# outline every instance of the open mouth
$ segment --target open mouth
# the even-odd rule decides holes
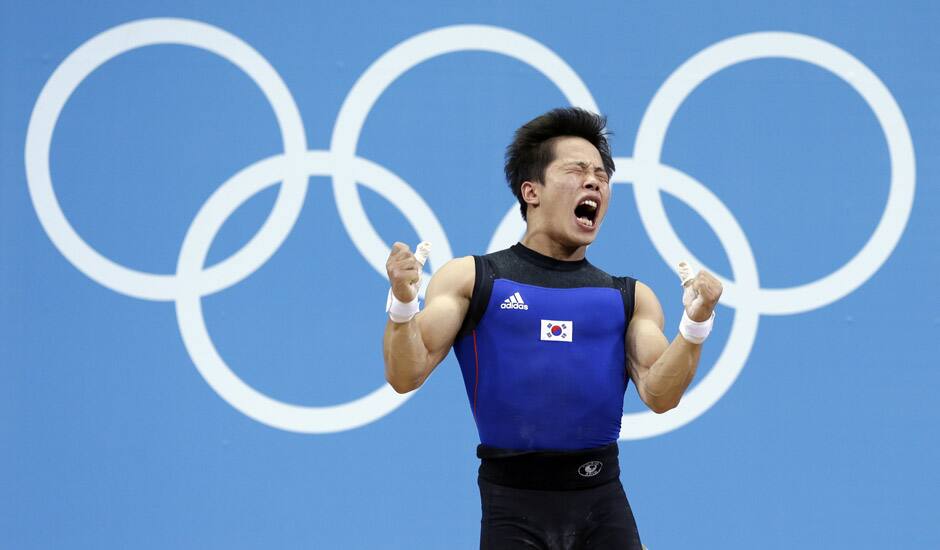
[[[574,211],[575,216],[580,224],[588,228],[593,228],[597,214],[598,208],[598,203],[591,199],[585,199],[578,204]]]

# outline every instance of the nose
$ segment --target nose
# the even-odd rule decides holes
[[[600,191],[600,182],[595,173],[589,173],[586,177],[583,183],[583,186],[588,189],[594,191]]]

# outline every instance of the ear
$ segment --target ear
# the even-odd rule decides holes
[[[524,201],[529,205],[536,207],[539,205],[539,195],[542,185],[531,181],[526,181],[521,184],[520,191],[521,195]]]

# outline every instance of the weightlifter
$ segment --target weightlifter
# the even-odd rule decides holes
[[[417,300],[421,269],[428,252],[426,242],[413,254],[404,243],[395,243],[386,266],[391,286],[383,347],[386,379],[400,394],[416,390],[454,347],[481,442],[477,449],[482,510],[481,549],[540,548],[641,549],[639,534],[619,477],[618,446],[625,390],[631,379],[643,403],[659,414],[676,407],[694,376],[723,286],[705,270],[694,275],[681,264],[684,312],[676,337],[670,342],[663,333],[664,316],[658,298],[648,286],[632,278],[612,276],[588,262],[585,251],[596,238],[610,203],[614,164],[607,139],[606,118],[577,108],[555,109],[519,127],[506,153],[505,174],[528,227],[521,242],[492,254],[456,258],[440,268],[429,282],[423,311]]]

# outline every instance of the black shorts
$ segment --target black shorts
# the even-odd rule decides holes
[[[585,451],[563,452],[516,452],[480,446],[477,453],[482,459],[478,481],[482,507],[480,550],[525,549],[641,550],[641,544],[633,515],[619,478],[616,443],[605,447]]]

